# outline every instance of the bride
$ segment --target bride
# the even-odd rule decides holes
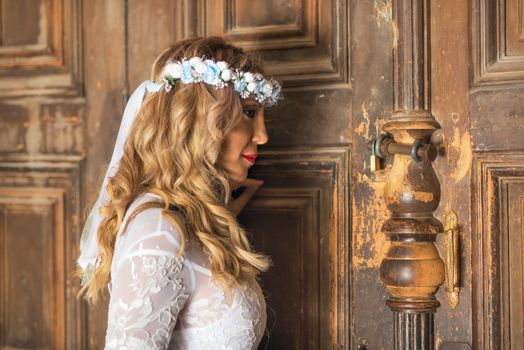
[[[164,51],[155,61],[152,68],[153,81],[143,82],[132,95],[124,112],[112,159],[107,171],[99,197],[88,218],[83,232],[79,262],[83,283],[81,294],[96,302],[100,291],[107,286],[110,291],[110,297],[105,349],[256,349],[266,327],[266,304],[257,280],[260,274],[270,268],[269,258],[252,250],[244,228],[236,221],[236,216],[263,182],[247,178],[248,169],[255,163],[258,146],[268,142],[264,118],[264,107],[274,105],[280,96],[280,85],[274,80],[264,78],[256,61],[240,49],[228,44],[220,37],[184,39]],[[241,187],[246,188],[238,198],[232,198],[231,191]]]

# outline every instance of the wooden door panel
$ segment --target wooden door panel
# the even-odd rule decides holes
[[[79,288],[73,275],[78,252],[80,211],[80,171],[84,153],[85,102],[83,95],[81,18],[80,0],[50,0],[28,1],[2,0],[0,6],[0,252],[0,349],[72,349],[83,348],[84,305],[75,298]]]
[[[481,0],[471,0],[471,50],[473,81],[474,86],[495,85],[514,83],[522,83],[524,79],[524,56],[522,55],[524,48],[522,34],[522,0],[503,0],[499,1]]]
[[[524,325],[523,287],[524,283],[523,273],[524,263],[523,257],[524,215],[524,156],[506,152],[492,154],[482,154],[477,157],[475,169],[475,211],[473,233],[474,251],[473,298],[474,304],[473,313],[476,344],[475,348],[506,349],[515,349],[522,348]]]
[[[239,217],[240,222],[248,228],[256,249],[267,254],[272,258],[274,265],[262,278],[268,305],[268,323],[269,339],[264,339],[262,344],[268,342],[268,349],[315,349],[348,348],[350,340],[346,328],[349,321],[349,273],[347,266],[349,251],[348,221],[349,217],[347,181],[349,166],[349,149],[327,147],[311,150],[296,148],[260,150],[261,159],[253,170],[252,177],[264,179],[264,185]]]
[[[1,278],[2,322],[1,348],[25,349],[34,348],[65,349],[64,327],[66,323],[64,305],[65,300],[64,239],[64,194],[63,190],[15,188],[8,190],[0,189],[0,233],[2,245]]]
[[[305,86],[327,83],[348,83],[348,53],[347,32],[348,8],[344,0],[302,0],[288,3],[272,1],[261,2],[253,8],[253,3],[248,1],[214,1],[206,0],[204,6],[206,26],[201,31],[201,35],[221,35],[249,50],[261,50],[267,67],[267,74],[276,76],[285,81],[287,87],[300,85]]]
[[[472,234],[473,272],[472,276],[473,304],[472,308],[474,348],[515,349],[524,347],[523,340],[524,331],[523,314],[523,254],[522,237],[523,233],[522,190],[524,178],[524,143],[522,139],[524,120],[524,101],[522,97],[524,76],[522,24],[522,0],[508,0],[493,2],[480,0],[472,2],[472,58],[473,76],[469,100],[472,147],[474,151],[473,173]]]
[[[29,165],[21,163],[8,164],[3,162],[0,167],[0,246],[2,253],[0,257],[0,321],[0,349],[68,349],[81,347],[83,342],[81,329],[84,325],[82,303],[76,300],[77,286],[72,275],[76,267],[76,256],[78,251],[80,199],[79,180],[80,169],[75,162],[61,163],[61,169],[57,169],[55,164],[49,162]]]

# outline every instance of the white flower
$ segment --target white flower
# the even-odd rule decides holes
[[[201,61],[194,66],[195,71],[199,74],[204,74],[207,70],[207,65]]]
[[[189,59],[185,57],[180,61],[170,62],[165,66],[163,73],[163,83],[151,83],[146,86],[149,92],[158,92],[163,85],[167,92],[172,91],[177,79],[186,84],[203,82],[207,84],[213,85],[218,89],[232,84],[235,90],[243,99],[252,96],[260,103],[264,103],[268,106],[274,105],[279,98],[281,87],[278,82],[272,79],[266,80],[260,72],[244,72],[237,68],[232,69],[226,61],[216,61],[212,59],[206,59],[203,57],[193,57]],[[146,269],[150,266],[145,266]]]
[[[190,62],[191,66],[196,67],[197,64],[202,63],[202,59],[199,57],[192,57],[189,61],[189,64]]]
[[[216,63],[216,64],[220,70],[220,71],[224,71],[228,68],[228,64],[224,61],[219,61],[217,62]]]
[[[273,88],[272,84],[269,82],[265,82],[267,83],[264,83],[262,91],[265,96],[267,96],[271,95]]]
[[[254,92],[257,85],[256,83],[252,81],[253,82],[249,82],[247,86],[247,90],[250,92]]]
[[[204,63],[200,57],[194,57],[189,60],[189,63],[196,73],[200,75],[204,74],[207,70],[207,65]],[[199,81],[201,80],[196,79]]]
[[[222,80],[227,81],[231,80],[232,74],[231,70],[227,69],[226,69],[221,72],[221,76]]]
[[[178,63],[171,63],[167,65],[166,66],[164,71],[165,75],[168,75],[174,78],[175,79],[179,79],[181,76],[182,69],[182,65]]]
[[[254,79],[254,77],[252,73],[250,72],[246,72],[244,75],[244,77],[245,81],[249,83],[253,81]]]

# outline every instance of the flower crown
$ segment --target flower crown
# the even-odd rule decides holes
[[[181,80],[185,84],[204,82],[204,83],[213,85],[217,88],[222,88],[232,83],[236,92],[244,99],[253,95],[257,101],[268,106],[276,105],[278,99],[281,99],[281,85],[274,79],[265,79],[262,74],[241,71],[237,69],[232,70],[226,62],[222,61],[216,61],[199,57],[194,57],[190,59],[185,58],[180,61],[170,62],[165,66],[162,74],[164,83],[164,87],[168,93],[174,88],[177,80]]]

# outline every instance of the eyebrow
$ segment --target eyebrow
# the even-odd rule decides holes
[[[252,100],[244,100],[242,104],[244,108],[245,107],[251,107],[260,108],[261,106],[261,104],[256,101]]]

